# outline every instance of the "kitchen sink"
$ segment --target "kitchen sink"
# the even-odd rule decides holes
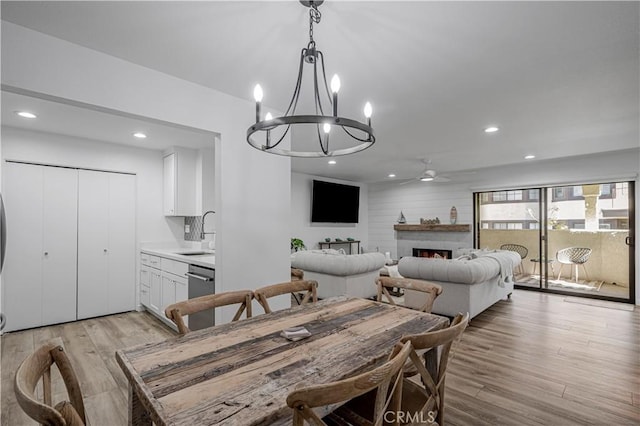
[[[213,255],[214,253],[215,252],[207,251],[192,251],[188,252],[176,252],[175,254],[186,256],[190,256],[209,255]]]

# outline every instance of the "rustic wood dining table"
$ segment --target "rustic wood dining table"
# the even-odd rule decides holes
[[[358,298],[340,296],[320,301],[314,305],[305,305],[193,332],[163,341],[117,351],[116,357],[129,382],[129,424],[134,425],[206,425],[219,424],[245,426],[256,425],[291,424],[292,411],[286,404],[286,396],[298,386],[332,382],[363,372],[383,362],[401,336],[440,329],[448,325],[447,318]],[[304,325],[312,335],[300,341],[291,341],[281,336],[282,329]]]

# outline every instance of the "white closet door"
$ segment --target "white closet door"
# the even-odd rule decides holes
[[[78,300],[77,308],[78,319],[81,319],[108,314],[108,287],[109,281],[108,277],[109,209],[109,174],[102,172],[80,170],[78,184]]]
[[[135,309],[135,264],[136,258],[135,235],[135,190],[136,178],[132,175],[109,173],[109,220],[108,225],[109,231],[108,264],[108,301],[109,313],[129,311]]]
[[[3,192],[6,214],[7,236],[5,266],[2,275],[2,280],[4,293],[2,299],[7,321],[5,331],[10,331],[40,326],[42,325],[42,264],[44,256],[42,243],[43,237],[43,169],[39,166],[11,163],[3,163]]]
[[[43,215],[43,250],[46,254],[43,259],[42,302],[42,317],[43,325],[52,324],[76,320],[77,238],[77,170],[54,167],[43,167],[43,198],[44,202]]]
[[[3,300],[7,317],[7,331],[71,321],[76,319],[76,266],[77,206],[77,170],[70,169],[13,163],[5,163],[5,199],[7,214],[8,232],[6,268],[3,273],[5,292]]]

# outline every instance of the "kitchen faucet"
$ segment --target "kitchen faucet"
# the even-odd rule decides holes
[[[214,213],[216,212],[211,210],[204,213],[202,217],[202,223],[201,240],[204,240],[206,234],[215,234],[215,232],[205,232],[205,220],[206,216],[210,213]]]

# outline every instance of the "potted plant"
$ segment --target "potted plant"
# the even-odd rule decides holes
[[[291,238],[291,250],[296,251],[296,252],[300,250],[306,249],[306,247],[304,243],[301,239],[297,238]]]

